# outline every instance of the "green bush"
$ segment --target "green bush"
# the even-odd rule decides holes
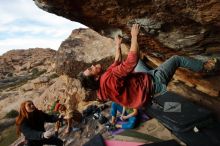
[[[51,77],[48,78],[53,79],[58,77],[60,76],[55,73],[49,76]]]
[[[37,74],[39,72],[38,68],[33,68],[31,71],[33,75]]]
[[[11,111],[7,113],[5,117],[8,118],[16,118],[14,117],[18,116],[19,112],[18,114],[18,111],[13,109],[12,111],[11,109]]]
[[[9,77],[13,77],[13,73],[9,73],[5,76]]]

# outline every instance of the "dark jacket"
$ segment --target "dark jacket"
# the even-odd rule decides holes
[[[39,110],[35,110],[30,116],[29,118],[33,118],[34,123],[33,121],[31,124],[30,120],[26,119],[21,123],[21,131],[25,137],[25,139],[29,141],[30,140],[42,140],[43,135],[42,137],[43,132],[45,132],[44,123],[47,122],[55,122],[59,119],[57,117],[53,115],[49,115]]]

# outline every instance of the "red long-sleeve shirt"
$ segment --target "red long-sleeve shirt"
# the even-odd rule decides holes
[[[98,98],[105,101],[109,99],[110,100],[115,102],[123,106],[134,108],[138,108],[144,105],[148,100],[150,96],[151,88],[151,76],[145,73],[137,73],[133,72],[134,69],[137,64],[138,60],[138,58],[137,53],[133,52],[129,52],[126,60],[122,62],[114,62],[101,77],[100,80],[100,86],[98,92]]]

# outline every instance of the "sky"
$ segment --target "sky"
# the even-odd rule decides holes
[[[37,48],[35,47],[44,48],[49,48],[53,49],[58,50],[61,43],[63,41],[70,35],[73,29],[81,28],[85,28],[85,26],[79,23],[71,21],[65,18],[46,12],[39,8],[35,5],[33,0],[0,0],[0,55],[10,50],[15,49],[20,49]]]

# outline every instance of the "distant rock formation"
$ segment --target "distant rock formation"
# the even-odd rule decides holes
[[[56,53],[56,51],[51,49],[34,48],[36,49],[20,50],[13,50],[6,53],[1,56],[0,57],[0,79],[4,79],[8,77],[14,77],[19,76],[26,75],[30,72],[35,68],[38,70],[42,70],[46,69],[47,70],[51,70],[53,67],[53,57]]]

